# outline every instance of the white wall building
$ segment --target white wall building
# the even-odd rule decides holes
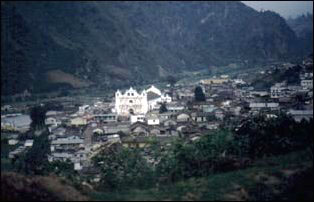
[[[145,115],[141,114],[137,115],[132,115],[130,116],[130,120],[131,124],[135,123],[136,122],[145,122]]]
[[[84,106],[80,106],[79,109],[78,113],[80,114],[84,114],[86,111],[87,110],[91,107],[88,105],[82,105]]]
[[[312,89],[313,87],[313,80],[311,79],[303,79],[305,80],[301,80],[301,86],[305,89]]]
[[[279,83],[276,84],[270,88],[270,92],[271,98],[279,98],[284,96],[284,90],[287,88],[283,85],[285,84]]]
[[[169,95],[161,93],[161,91],[152,85],[150,88],[139,93],[134,89],[132,87],[124,93],[118,90],[115,94],[115,111],[118,115],[125,116],[142,114],[146,114],[149,110],[155,110],[159,103],[164,102],[171,102],[171,98]]]
[[[147,124],[150,125],[159,125],[160,123],[159,117],[155,114],[151,114],[147,116]]]

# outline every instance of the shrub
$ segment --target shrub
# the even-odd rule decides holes
[[[313,147],[313,135],[312,137],[313,130],[312,121],[305,121],[305,120],[300,123],[294,121],[293,118],[282,114],[276,119],[268,119],[263,115],[259,115],[251,119],[246,121],[239,129],[236,133],[235,137],[236,143],[241,150],[241,155],[247,156],[253,158],[257,158],[265,156],[284,154],[289,152],[303,149],[307,147]]]

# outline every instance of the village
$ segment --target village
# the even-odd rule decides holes
[[[302,68],[299,75],[300,81],[298,85],[290,85],[285,82],[276,82],[268,89],[257,90],[248,83],[245,76],[232,78],[228,75],[222,75],[200,80],[196,83],[167,85],[164,89],[160,89],[154,85],[142,90],[131,88],[116,91],[109,101],[96,100],[93,104],[85,104],[77,107],[71,106],[66,106],[61,110],[51,110],[46,113],[45,125],[49,128],[49,135],[50,153],[48,157],[49,162],[59,161],[65,161],[73,163],[73,169],[82,173],[90,171],[92,166],[91,159],[103,149],[117,143],[127,148],[144,148],[149,146],[153,140],[157,141],[166,146],[175,138],[184,137],[193,142],[210,131],[225,127],[235,130],[241,125],[242,120],[263,112],[268,117],[275,118],[281,113],[290,114],[298,123],[303,119],[308,120],[313,117],[313,60],[305,60],[301,66]],[[13,159],[33,146],[33,139],[19,140],[19,136],[30,128],[31,119],[16,124],[7,120],[11,117],[18,117],[22,114],[8,114],[1,117],[1,132],[14,131],[7,134],[8,144],[17,146],[14,150],[10,152],[8,158]],[[289,70],[295,65],[281,65],[257,73],[257,75],[272,74],[279,68]],[[196,88],[200,88],[204,96],[203,100],[196,100],[195,93]],[[12,106],[6,105],[1,107],[1,111],[10,111]]]

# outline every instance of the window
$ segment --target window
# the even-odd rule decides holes
[[[129,100],[129,103],[133,103],[133,100]]]

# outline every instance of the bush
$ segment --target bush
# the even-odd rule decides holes
[[[122,189],[127,189],[133,187],[144,188],[148,186],[152,185],[153,181],[152,177],[153,175],[151,167],[147,163],[145,159],[142,156],[139,149],[118,148],[117,146],[112,147],[114,148],[110,148],[106,151],[102,151],[104,152],[100,155],[96,156],[93,160],[95,166],[101,168],[101,180],[99,188],[103,190]],[[98,163],[103,162],[100,164]]]
[[[236,133],[236,143],[241,150],[239,154],[253,158],[257,158],[265,156],[269,156],[283,154],[293,151],[301,150],[307,147],[313,147],[313,135],[312,137],[313,129],[313,120],[309,121],[303,121],[299,123],[294,121],[292,117],[282,114],[276,119],[268,119],[263,115],[259,115],[251,119],[246,121],[242,126]]]
[[[205,135],[198,140],[194,142],[188,143],[181,140],[177,140],[169,151],[162,156],[160,162],[157,166],[156,170],[157,176],[162,177],[166,177],[172,181],[190,177],[195,176],[205,176],[210,174],[214,172],[218,172],[220,171],[217,166],[220,166],[222,161],[227,161],[227,156],[232,154],[235,150],[234,146],[233,136],[231,132],[226,130],[217,130],[211,134]]]
[[[199,86],[198,85],[195,89],[194,93],[195,95],[195,101],[205,101],[206,100],[205,95],[203,92],[202,88]]]

